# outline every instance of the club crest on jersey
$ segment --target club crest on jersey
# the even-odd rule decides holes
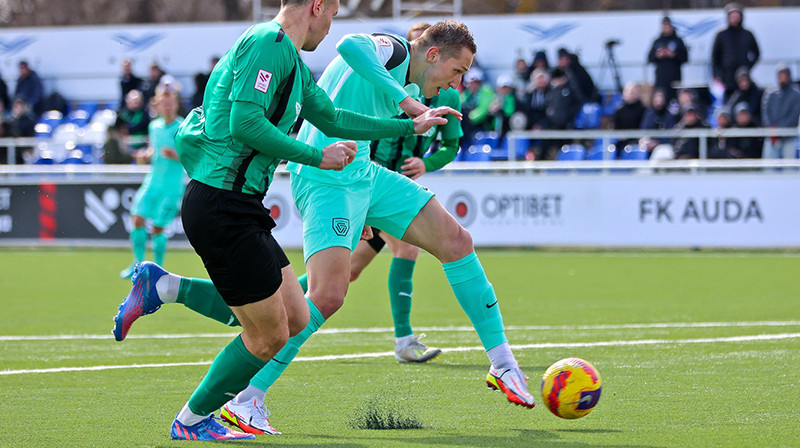
[[[392,45],[391,41],[387,37],[383,36],[377,36],[376,38],[376,42],[381,46],[387,47],[391,47]]]
[[[336,235],[341,237],[346,236],[349,232],[349,220],[345,218],[333,218],[332,222],[332,226],[334,231]]]
[[[267,93],[270,82],[273,74],[265,70],[261,69],[258,72],[254,87],[257,90],[263,93]]]

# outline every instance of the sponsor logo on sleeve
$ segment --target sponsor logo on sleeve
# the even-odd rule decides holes
[[[269,85],[272,77],[273,77],[272,73],[262,69],[261,68],[258,72],[254,88],[259,91],[265,93],[268,91]]]
[[[376,36],[376,41],[379,46],[388,47],[392,47],[392,44],[388,37],[382,36]]]

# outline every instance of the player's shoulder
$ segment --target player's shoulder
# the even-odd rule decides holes
[[[284,50],[289,54],[296,53],[295,48],[293,44],[280,25],[275,20],[254,25],[247,30],[244,35],[243,44],[254,44],[259,51],[268,50]]]
[[[154,130],[159,129],[165,127],[165,120],[160,115],[149,122],[148,127],[150,130]]]

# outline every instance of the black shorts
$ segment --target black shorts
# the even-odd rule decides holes
[[[372,227],[373,238],[366,241],[372,249],[377,253],[378,253],[382,250],[386,243],[380,236],[380,230],[374,227]]]
[[[189,241],[201,259],[214,285],[229,306],[239,306],[263,300],[275,294],[282,283],[282,268],[289,265],[288,259],[270,232],[276,225],[258,196],[218,189],[193,180],[187,186],[181,213],[184,229]]]

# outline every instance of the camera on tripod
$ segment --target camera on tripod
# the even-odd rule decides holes
[[[617,40],[609,40],[605,42],[605,46],[607,49],[611,49],[615,46],[621,44],[621,42]]]

